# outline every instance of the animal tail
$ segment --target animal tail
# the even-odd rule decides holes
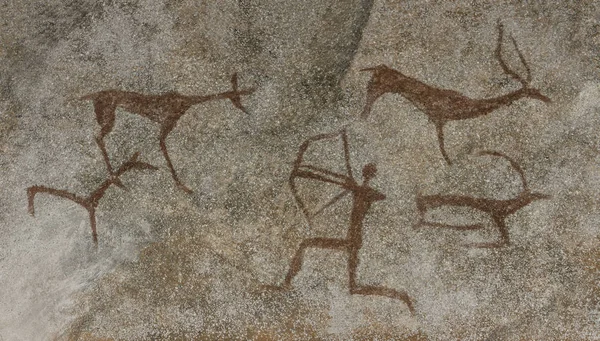
[[[359,71],[363,72],[368,71],[372,71],[372,72],[388,69],[387,65],[381,64],[376,66],[360,69]]]
[[[82,97],[69,97],[65,98],[64,103],[67,105],[77,105],[83,100],[88,100],[93,99],[95,98],[91,95],[96,95],[94,94],[90,94]]]
[[[77,105],[80,101],[87,100],[93,100],[97,97],[99,93],[97,92],[95,93],[87,94],[87,95],[80,97],[69,97],[64,100],[64,103],[68,105]]]
[[[415,187],[414,189],[415,199],[415,203],[419,212],[421,216],[425,213],[426,208],[425,199],[423,193],[419,187]]]
[[[99,94],[99,92],[94,92],[96,93],[91,93],[78,98],[80,100],[94,100]]]

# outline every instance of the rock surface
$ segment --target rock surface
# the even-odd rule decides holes
[[[590,2],[332,0],[320,1],[229,0],[217,1],[167,0],[93,1],[93,0],[0,2],[0,165],[0,340],[600,340],[600,141],[596,133],[600,130],[600,5]],[[289,291],[272,290],[283,282],[295,252],[306,238],[345,238],[353,209],[350,195],[316,215],[310,228],[287,183],[301,144],[311,136],[346,129],[353,175],[360,184],[362,166],[374,162],[379,172],[369,185],[387,197],[374,203],[365,218],[356,283],[405,291],[415,305],[412,315],[404,301],[372,295],[350,295],[346,251],[309,248]],[[141,160],[158,167],[158,171],[131,171],[119,178],[126,189],[111,186],[96,207],[98,246],[94,246],[87,210],[72,201],[39,192],[35,199],[35,217],[28,214],[27,188],[37,184],[86,196],[110,178],[96,137],[99,132],[93,101],[79,98],[108,88],[150,95],[173,92],[194,96],[230,91],[235,72],[239,89],[256,89],[241,98],[246,114],[226,100],[205,102],[189,107],[165,142],[180,181],[194,192],[188,194],[175,185],[159,144],[160,124],[117,107],[115,125],[103,140],[114,170],[139,151]],[[368,118],[361,119],[371,73],[359,70],[383,64],[437,88],[454,90],[472,98],[494,98],[517,90],[521,84],[503,70],[495,56],[499,21],[504,29],[503,55],[509,68],[522,77],[527,73],[510,38],[514,40],[531,70],[531,85],[553,101],[547,103],[526,97],[478,118],[447,122],[444,128],[445,148],[453,164],[447,164],[440,153],[434,122],[419,104],[400,94],[386,94],[376,101]],[[482,150],[498,151],[513,158],[523,170],[530,190],[551,196],[532,202],[505,218],[511,242],[498,248],[478,248],[468,243],[489,243],[499,239],[499,230],[489,212],[448,206],[426,212],[425,219],[443,224],[481,224],[480,230],[466,231],[419,225],[418,197],[440,194],[508,200],[522,194],[522,182],[514,167],[500,157],[477,155]],[[346,172],[340,139],[330,143],[315,143],[306,153],[307,162],[338,172]],[[333,185],[300,178],[298,195],[312,210],[340,192]]]

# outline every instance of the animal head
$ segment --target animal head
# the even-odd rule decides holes
[[[550,199],[553,197],[550,195],[538,192],[527,192],[526,195],[530,198],[530,202],[537,201],[537,200]]]
[[[524,88],[524,92],[525,96],[530,98],[539,100],[545,103],[550,103],[551,99],[548,97],[542,94],[541,93],[538,89],[532,88]]]
[[[373,103],[382,95],[387,92],[391,91],[391,87],[394,83],[394,75],[400,74],[399,72],[390,68],[382,64],[377,66],[362,69],[359,71],[367,71],[372,72],[372,76],[367,87],[367,98],[365,106],[361,116],[362,119],[366,119],[370,114]]]
[[[248,110],[242,105],[241,100],[241,95],[247,95],[252,93],[256,90],[253,88],[247,90],[239,91],[238,88],[238,80],[237,73],[234,73],[231,78],[232,90],[232,94],[229,98],[234,106],[244,112],[244,113],[249,114]]]
[[[508,161],[513,169],[517,172],[521,180],[522,185],[523,189],[519,196],[520,200],[519,200],[522,204],[526,205],[534,201],[545,199],[549,199],[552,197],[546,194],[537,192],[533,192],[530,190],[522,168],[520,166],[515,160],[509,157],[505,154],[497,151],[488,150],[484,150],[477,153],[480,155],[487,155],[491,156],[500,157]]]
[[[495,51],[496,57],[505,74],[522,84],[522,88],[516,92],[524,96],[539,100],[547,103],[551,102],[550,98],[541,94],[539,90],[529,87],[532,79],[531,71],[528,63],[518,46],[517,42],[511,35],[510,39],[519,58],[520,62],[524,68],[526,73],[524,77],[515,70],[510,68],[508,64],[504,60],[502,56],[502,43],[504,35],[504,28],[499,18],[498,20],[498,35],[497,46]]]

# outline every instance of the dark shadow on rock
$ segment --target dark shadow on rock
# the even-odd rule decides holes
[[[314,35],[309,46],[311,53],[313,67],[300,83],[308,95],[321,104],[334,103],[341,99],[341,92],[340,83],[350,67],[358,49],[365,28],[368,22],[374,2],[373,0],[346,0],[331,3],[323,16],[323,23]]]

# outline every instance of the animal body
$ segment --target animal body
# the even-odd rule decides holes
[[[116,90],[106,90],[82,96],[80,100],[89,100],[93,102],[97,122],[101,127],[96,137],[96,141],[102,153],[108,172],[114,174],[111,165],[104,141],[105,136],[113,130],[117,108],[121,108],[128,112],[140,115],[160,125],[160,147],[176,185],[186,192],[191,193],[190,189],[181,182],[169,156],[166,145],[166,138],[175,127],[178,121],[187,111],[191,106],[210,101],[228,99],[239,109],[246,113],[249,113],[241,103],[241,97],[253,93],[255,89],[238,90],[237,73],[231,77],[232,91],[202,96],[187,96],[173,92],[157,95],[149,95],[126,91]],[[116,184],[120,186],[118,181]]]
[[[29,213],[33,216],[35,215],[34,202],[36,194],[43,193],[64,198],[72,201],[86,209],[88,211],[93,240],[97,246],[98,240],[96,226],[96,218],[95,213],[100,200],[104,195],[107,189],[112,185],[116,185],[120,176],[131,170],[157,170],[157,168],[147,163],[138,161],[139,153],[136,153],[126,162],[122,165],[107,179],[98,186],[98,188],[86,196],[80,196],[67,191],[43,186],[31,186],[27,188],[28,204]]]
[[[420,215],[420,219],[415,226],[429,225],[435,227],[450,228],[458,230],[476,230],[484,227],[478,224],[470,225],[453,225],[440,223],[426,222],[424,219],[426,212],[433,209],[446,206],[455,207],[467,207],[487,213],[492,219],[499,231],[500,237],[497,241],[488,243],[473,243],[468,245],[481,248],[496,248],[508,245],[510,244],[509,232],[505,222],[506,218],[533,202],[542,199],[549,199],[551,196],[537,192],[532,192],[528,186],[522,169],[514,160],[499,152],[493,151],[482,151],[480,155],[490,155],[505,158],[517,172],[521,178],[523,189],[515,198],[501,200],[500,199],[474,197],[463,195],[445,195],[441,194],[429,195],[422,195],[418,194],[416,200],[416,205]]]
[[[537,89],[530,86],[531,80],[531,73],[528,65],[515,40],[511,38],[521,62],[524,66],[527,74],[525,78],[509,68],[502,57],[503,26],[499,22],[498,26],[499,32],[497,46],[495,54],[504,72],[514,79],[520,82],[522,86],[517,90],[497,97],[481,99],[472,99],[456,91],[434,87],[412,77],[406,75],[385,65],[381,65],[360,70],[369,71],[372,75],[367,87],[367,100],[361,116],[364,120],[370,115],[373,104],[378,98],[387,93],[399,94],[404,97],[428,117],[430,121],[435,125],[441,154],[447,163],[451,165],[451,161],[445,149],[444,142],[444,127],[447,122],[460,120],[471,119],[486,115],[500,108],[505,107],[522,98],[528,98],[542,101],[546,103],[552,101]]]

